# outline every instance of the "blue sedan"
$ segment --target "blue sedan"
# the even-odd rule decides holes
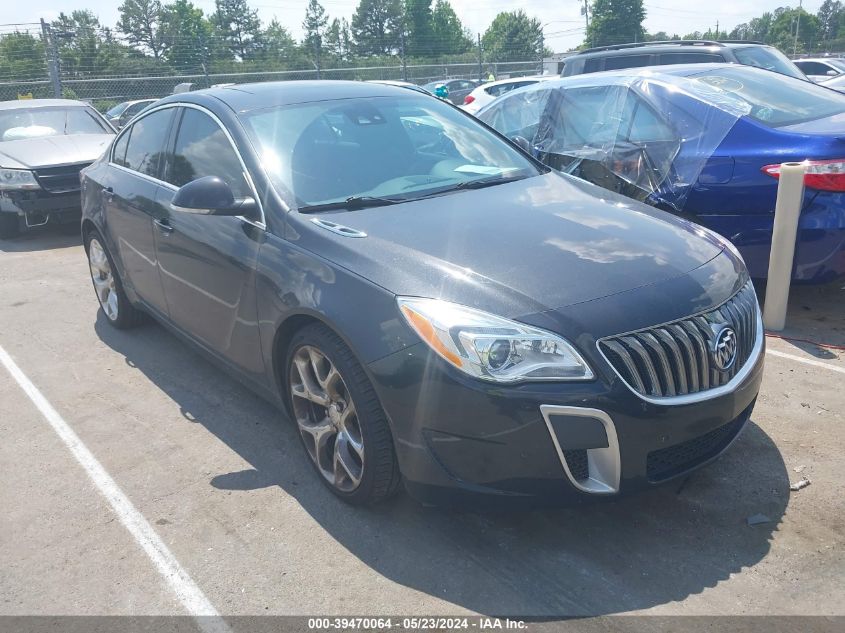
[[[720,64],[701,64],[606,72],[546,82],[512,92],[479,111],[479,118],[522,146],[550,166],[684,217],[728,237],[743,255],[753,278],[766,278],[780,163],[806,160],[805,192],[792,279],[820,284],[845,274],[845,96],[823,87],[750,67]]]

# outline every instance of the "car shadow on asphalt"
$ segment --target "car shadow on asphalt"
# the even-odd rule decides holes
[[[34,252],[61,249],[80,245],[82,241],[78,223],[73,225],[37,227],[10,239],[0,239],[0,252]]]
[[[842,308],[845,303],[845,280],[841,280],[819,285],[807,285],[797,284],[790,287],[786,326],[782,332],[766,332],[770,337],[782,339],[795,348],[822,360],[836,360],[845,348],[845,312]],[[757,282],[755,286],[762,307],[765,303],[765,284]]]
[[[729,451],[713,464],[680,481],[627,498],[564,509],[482,513],[422,507],[404,493],[377,508],[354,508],[339,501],[321,483],[302,447],[295,426],[279,410],[250,392],[158,325],[150,324],[129,332],[112,330],[100,314],[95,328],[100,338],[180,406],[186,422],[200,424],[252,466],[246,470],[214,474],[207,483],[218,489],[245,492],[277,486],[291,496],[340,544],[380,575],[392,581],[481,614],[557,617],[608,614],[651,608],[695,595],[760,562],[767,554],[790,497],[788,475],[780,453],[756,414]],[[750,527],[746,519],[759,514],[767,521]]]

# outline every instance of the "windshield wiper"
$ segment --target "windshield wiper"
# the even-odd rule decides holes
[[[507,176],[499,175],[493,177],[467,181],[462,182],[455,185],[453,189],[477,189],[520,180],[525,178],[527,176],[519,175]]]
[[[350,196],[344,200],[318,204],[301,206],[297,210],[301,213],[316,213],[333,210],[342,209],[352,210],[372,207],[387,206],[407,201],[404,199],[388,198],[373,196]]]

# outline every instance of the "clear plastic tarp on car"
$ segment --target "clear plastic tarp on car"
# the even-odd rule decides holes
[[[682,210],[691,189],[726,136],[740,118],[752,112],[752,105],[731,92],[731,88],[717,74],[692,77],[641,74],[633,76],[596,75],[536,84],[505,95],[482,112],[478,117],[508,137],[525,139],[535,156],[550,166],[627,196],[678,212]]]

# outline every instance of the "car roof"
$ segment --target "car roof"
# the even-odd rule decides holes
[[[25,109],[62,106],[69,107],[91,107],[86,103],[78,100],[60,99],[27,99],[21,100],[0,101],[0,110]]]
[[[224,103],[237,112],[310,102],[316,102],[349,98],[363,98],[396,96],[411,97],[413,92],[403,87],[359,81],[311,80],[282,81],[241,84],[224,87],[207,89],[169,96],[159,101],[162,105],[172,102],[192,102],[204,105],[209,97]]]
[[[617,56],[621,53],[641,54],[645,52],[673,50],[704,50],[710,52],[726,49],[744,47],[761,47],[772,48],[763,42],[734,40],[728,41],[702,40],[676,40],[674,41],[666,41],[634,43],[592,48],[580,52],[570,57],[582,57]]]
[[[539,81],[550,80],[558,77],[555,75],[532,75],[530,76],[523,76],[497,80],[481,84],[477,87],[482,88],[529,80],[532,81]]]
[[[564,86],[592,85],[597,83],[602,85],[625,84],[633,78],[689,77],[713,70],[723,70],[728,68],[733,71],[746,72],[772,72],[751,66],[733,63],[696,63],[694,64],[680,64],[653,66],[647,66],[590,73],[556,78],[550,82],[552,89],[557,85]],[[519,90],[528,90],[533,87],[527,87]]]

